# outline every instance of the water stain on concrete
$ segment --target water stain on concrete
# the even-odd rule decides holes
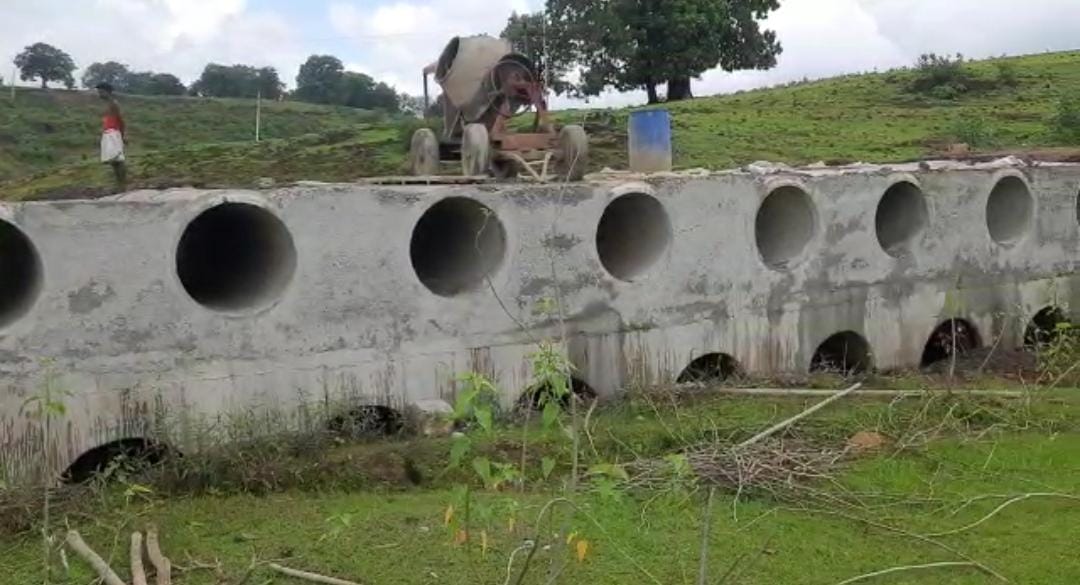
[[[115,296],[115,293],[109,284],[101,284],[92,280],[79,289],[68,294],[69,311],[74,314],[87,314],[100,307],[107,301]]]

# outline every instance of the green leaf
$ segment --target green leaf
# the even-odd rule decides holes
[[[477,406],[475,410],[475,416],[477,421],[485,432],[490,433],[493,429],[493,415],[490,407],[485,405],[486,406]]]
[[[545,429],[549,429],[558,419],[561,409],[558,402],[549,397],[545,402],[542,414],[542,424]]]
[[[483,481],[486,487],[490,487],[492,483],[491,462],[485,457],[477,457],[473,459],[472,464],[473,468]]]
[[[471,443],[468,437],[464,435],[456,435],[453,440],[450,453],[450,467],[456,468],[459,467],[463,459],[470,449]]]
[[[598,464],[591,466],[588,470],[588,475],[597,475],[627,481],[629,480],[629,475],[623,466],[615,464]]]
[[[556,466],[556,462],[554,458],[548,457],[543,457],[541,463],[542,469],[542,473],[544,480],[548,479]]]

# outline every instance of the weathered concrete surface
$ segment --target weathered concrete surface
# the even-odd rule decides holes
[[[938,324],[951,317],[967,319],[985,339],[1016,345],[1030,316],[1048,305],[1071,307],[1079,294],[1080,226],[1077,219],[1080,166],[1003,162],[982,165],[934,164],[801,170],[761,165],[737,172],[655,177],[618,177],[571,186],[438,186],[312,185],[261,192],[182,190],[132,193],[112,200],[14,204],[0,207],[0,219],[18,229],[36,248],[37,262],[19,264],[34,281],[6,319],[0,304],[0,471],[10,479],[35,475],[43,467],[41,426],[22,405],[46,387],[65,390],[67,413],[55,426],[49,465],[61,470],[90,448],[121,438],[162,436],[183,450],[201,444],[208,424],[220,431],[243,412],[250,430],[301,421],[299,403],[373,402],[398,408],[439,397],[452,402],[455,375],[472,369],[492,376],[510,403],[527,387],[535,339],[559,334],[554,317],[539,310],[545,299],[561,298],[577,375],[603,396],[632,385],[673,381],[693,359],[716,351],[731,355],[749,372],[807,371],[820,344],[836,332],[851,331],[866,338],[878,369],[918,365],[928,337]],[[222,240],[185,243],[185,231],[201,213],[232,202],[208,232]],[[883,218],[875,218],[882,195],[905,180],[918,189],[906,199],[925,202],[923,212],[894,201]],[[426,234],[413,234],[428,208],[448,198],[440,218],[424,220]],[[987,206],[1002,179],[1022,193]],[[765,199],[777,189],[803,204],[771,205]],[[216,273],[202,265],[230,253],[237,257]],[[179,275],[185,271],[197,291],[190,295]],[[875,224],[881,223],[889,251],[882,247]],[[1023,187],[1030,189],[1030,207],[1023,203]]]

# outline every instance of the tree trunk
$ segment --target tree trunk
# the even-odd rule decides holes
[[[47,79],[43,76],[42,75],[41,82],[41,88],[43,89],[47,89]]]
[[[656,83],[652,81],[649,81],[645,84],[648,97],[648,104],[654,104],[659,103],[659,100],[656,88]]]
[[[668,80],[668,90],[667,97],[668,101],[678,101],[693,98],[691,87],[691,79],[687,76],[680,76]]]

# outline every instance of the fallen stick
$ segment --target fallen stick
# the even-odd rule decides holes
[[[158,538],[157,530],[155,526],[149,526],[146,532],[146,548],[147,554],[155,568],[157,585],[171,585],[171,564],[168,558],[163,555],[160,549]]]
[[[322,575],[315,573],[289,568],[276,563],[270,563],[266,566],[276,571],[285,575],[318,583],[322,583],[328,585],[359,585],[358,583]]]
[[[899,566],[869,573],[850,578],[836,584],[837,585],[848,585],[867,580],[881,576],[910,571],[958,567],[978,569],[978,566],[972,562],[950,561],[952,562],[940,562],[917,565],[911,565]]]
[[[71,530],[67,533],[66,540],[66,544],[79,556],[91,566],[105,585],[126,585],[111,568],[105,560],[88,546],[76,530]]]
[[[986,522],[1008,507],[1022,501],[1033,498],[1059,498],[1080,501],[1080,496],[1057,493],[1029,493],[1014,497],[1003,503],[997,507],[992,511],[977,521],[959,528],[941,532],[926,534],[925,536],[933,538],[938,537],[957,534],[974,528]]]
[[[735,446],[735,450],[748,447],[780,431],[785,429],[836,401],[854,392],[862,387],[861,382],[856,384],[844,390],[836,392],[824,400],[806,409],[800,413],[780,422]]]
[[[145,569],[143,563],[143,538],[140,532],[136,531],[131,534],[130,553],[130,558],[132,585],[147,585]]]
[[[832,390],[797,388],[714,388],[710,387],[707,391],[711,394],[722,394],[740,396],[790,397],[795,398],[806,397],[831,396],[837,392]],[[942,395],[945,391],[922,390],[864,389],[859,390],[859,396],[872,397],[886,397],[915,398],[929,396]],[[950,392],[955,395],[978,397],[1009,398],[1024,398],[1030,395],[1030,392],[1005,390],[954,389]]]

